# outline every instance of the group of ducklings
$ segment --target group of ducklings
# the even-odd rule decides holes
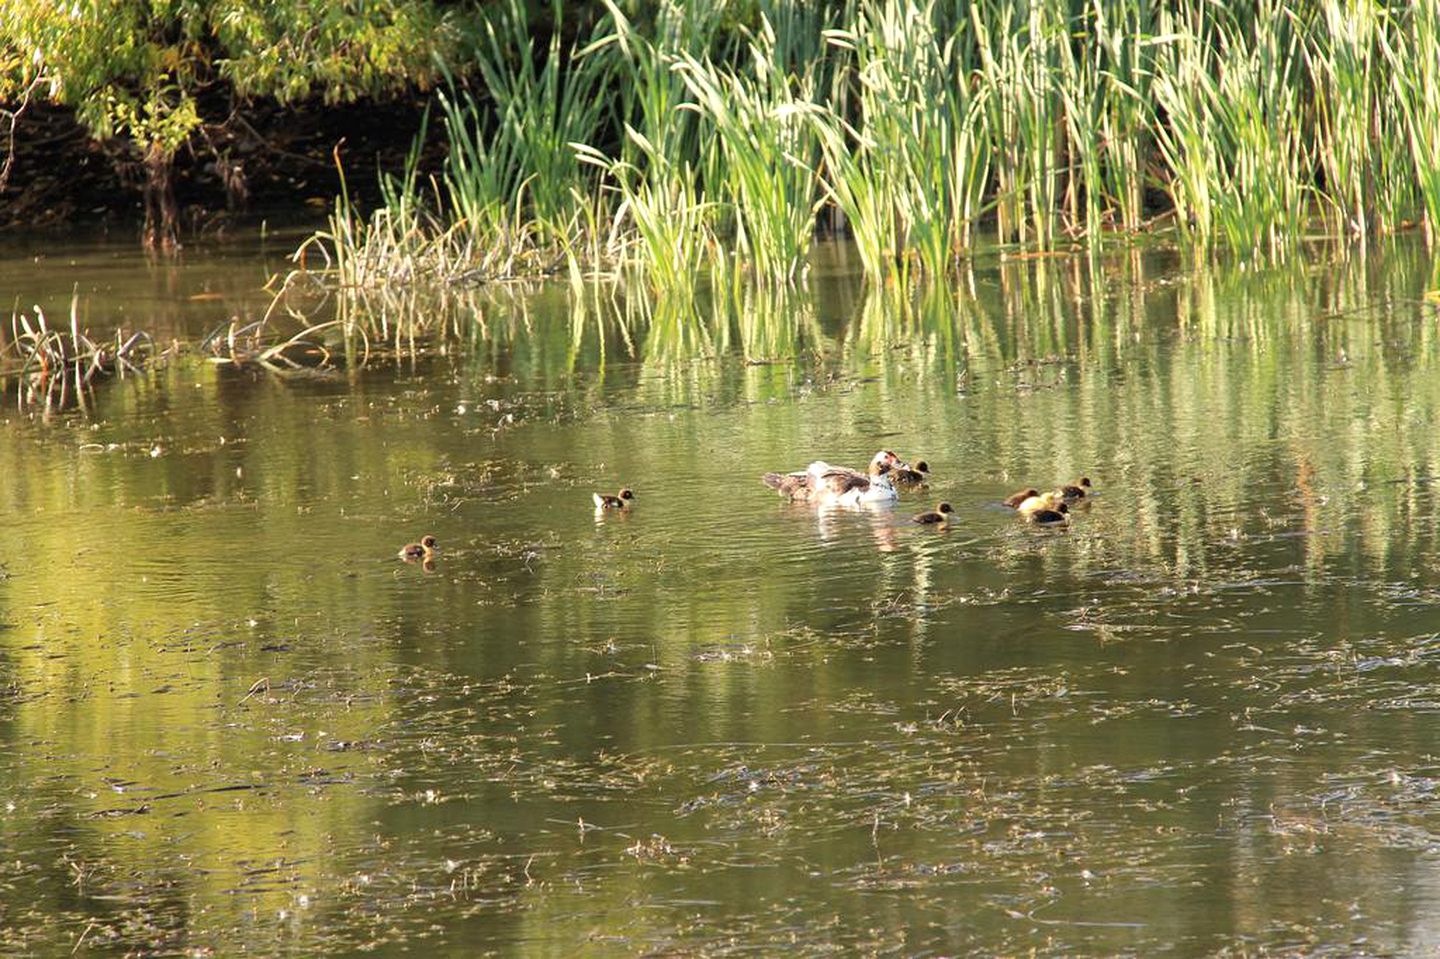
[[[1044,493],[1033,487],[1016,492],[1002,501],[1005,506],[1014,509],[1028,520],[1040,525],[1062,525],[1068,523],[1071,505],[1086,499],[1092,493],[1092,483],[1088,477],[1082,477],[1073,484],[1065,484]]]
[[[1091,479],[1083,476],[1073,484],[1065,484],[1043,493],[1032,486],[1004,498],[1003,505],[1014,510],[1032,524],[1046,526],[1057,526],[1068,524],[1071,505],[1089,498],[1093,489]],[[406,544],[399,552],[398,556],[408,562],[431,562],[439,550],[435,535],[425,535],[419,542]],[[623,486],[616,494],[592,493],[592,500],[597,511],[630,509],[635,495],[632,489]],[[904,485],[919,486],[929,478],[929,466],[923,459],[912,466],[901,462],[894,471],[894,480]],[[940,502],[935,509],[915,514],[912,518],[913,523],[943,528],[948,526],[955,511],[949,502]]]
[[[1046,492],[1030,487],[1010,495],[1002,501],[1003,505],[1014,510],[1031,523],[1044,526],[1068,525],[1071,505],[1087,498],[1093,490],[1091,479],[1083,476],[1073,484],[1064,484]],[[948,526],[954,513],[952,505],[948,502],[940,502],[936,509],[916,514],[912,519],[913,523],[943,527]]]

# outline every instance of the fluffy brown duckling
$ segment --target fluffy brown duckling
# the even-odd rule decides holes
[[[1060,502],[1051,507],[1044,507],[1035,509],[1025,514],[1027,519],[1033,524],[1045,526],[1056,526],[1069,524],[1069,508],[1064,502]]]
[[[1004,499],[1001,503],[1005,506],[1014,509],[1019,507],[1021,503],[1031,498],[1040,496],[1040,491],[1032,487],[1014,493]]]
[[[893,468],[892,475],[892,481],[901,485],[916,486],[928,481],[930,470],[927,461],[919,460],[912,465],[907,463],[900,463]]]
[[[429,561],[438,552],[437,539],[432,535],[426,535],[417,543],[409,543],[402,547],[398,554],[400,558],[410,562],[422,560]]]
[[[935,510],[923,512],[915,515],[912,519],[914,523],[926,525],[934,524],[942,527],[948,525],[954,510],[949,502],[940,502]]]
[[[628,488],[621,488],[616,495],[593,493],[592,496],[596,509],[602,510],[607,509],[613,509],[626,510],[630,508],[630,502],[634,497],[633,491]]]
[[[1057,490],[1064,502],[1069,503],[1084,499],[1092,493],[1092,486],[1090,478],[1082,476],[1075,484],[1062,485]]]

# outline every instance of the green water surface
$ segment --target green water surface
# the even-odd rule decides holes
[[[1426,954],[1440,943],[1440,538],[1440,316],[1422,300],[1433,267],[1420,248],[1360,256],[1325,253],[1275,271],[1199,267],[1173,254],[1009,261],[991,255],[952,283],[915,294],[865,288],[832,250],[799,293],[755,295],[718,320],[705,304],[622,322],[561,287],[488,293],[466,333],[414,358],[291,378],[179,356],[143,376],[98,385],[89,412],[37,412],[9,390],[0,424],[0,952],[7,955],[636,954]],[[158,325],[186,337],[264,310],[259,254],[161,267],[128,260],[97,281],[92,261],[5,264],[3,275],[63,313],[78,282],[91,324]],[[783,503],[758,476],[821,459],[861,466],[881,447],[930,462],[934,480],[893,508],[824,512]],[[1084,476],[1099,492],[1063,531],[1030,528],[998,503],[1011,490]],[[442,546],[433,568],[400,562],[396,549],[431,532]],[[595,515],[591,492],[635,489],[631,513]],[[957,509],[948,532],[908,522],[943,498]]]

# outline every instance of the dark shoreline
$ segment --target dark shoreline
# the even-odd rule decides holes
[[[220,153],[233,159],[242,196],[227,191],[212,151],[182,150],[175,159],[175,185],[181,212],[181,239],[222,234],[231,228],[257,226],[263,221],[321,223],[342,185],[332,157],[339,146],[350,195],[366,207],[379,203],[378,177],[382,171],[399,172],[423,120],[425,99],[419,96],[405,101],[365,102],[328,106],[316,103],[284,108],[260,102],[224,122],[208,125],[207,132]],[[127,140],[93,140],[68,108],[36,103],[23,112],[15,132],[15,155],[6,189],[0,193],[0,237],[35,230],[62,233],[75,228],[117,239],[139,239],[145,215],[142,207],[143,167]],[[429,173],[439,169],[444,145],[432,123],[421,168]]]

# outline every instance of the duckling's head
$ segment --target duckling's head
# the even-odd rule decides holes
[[[913,467],[914,470],[921,473],[928,473],[930,470],[927,461],[921,460],[915,463]]]
[[[952,505],[947,502],[941,502],[937,508],[937,512],[944,514],[950,514],[954,512]]]
[[[425,535],[420,542],[421,546],[428,551],[434,551],[437,547],[437,541],[435,536],[431,535]]]
[[[618,495],[621,500],[631,500],[635,497],[633,491],[629,488],[622,488]]]
[[[1054,506],[1056,511],[1062,514],[1066,514],[1070,512],[1069,506],[1065,502],[1060,502]]]
[[[1093,487],[1090,478],[1083,475],[1078,481],[1077,485],[1087,490]]]
[[[1040,492],[1038,489],[1031,487],[1023,491],[1023,493],[1019,494],[1017,498],[1021,500],[1040,496]]]

